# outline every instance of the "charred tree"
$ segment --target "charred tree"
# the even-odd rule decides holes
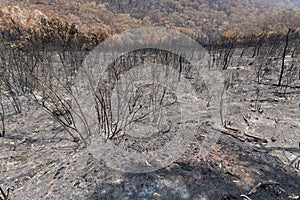
[[[282,81],[283,75],[285,68],[285,59],[287,51],[287,49],[289,41],[289,36],[292,31],[291,27],[290,29],[289,27],[287,34],[286,33],[285,45],[283,50],[282,61],[280,74],[278,84],[278,86],[281,86],[282,85]]]

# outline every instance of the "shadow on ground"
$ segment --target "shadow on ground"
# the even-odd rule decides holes
[[[104,183],[98,184],[88,199],[223,199],[245,199],[241,195],[246,195],[252,199],[288,199],[299,195],[300,187],[299,175],[295,170],[284,165],[280,160],[265,153],[258,152],[246,143],[239,142],[228,136],[221,137],[221,138],[208,157],[204,160],[199,160],[188,151],[182,158],[168,167],[151,173],[143,174],[124,174],[110,183]],[[261,182],[263,184],[249,195],[249,192]]]

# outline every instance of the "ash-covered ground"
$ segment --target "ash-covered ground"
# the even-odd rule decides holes
[[[23,110],[21,114],[14,114],[6,116],[5,120],[6,128],[6,135],[0,139],[0,185],[3,191],[0,195],[1,199],[254,199],[299,199],[300,193],[299,169],[300,107],[300,85],[299,78],[294,80],[288,85],[279,87],[275,84],[280,71],[280,67],[276,68],[261,66],[261,60],[257,59],[252,61],[248,56],[239,57],[241,49],[237,49],[227,69],[223,71],[227,81],[226,97],[224,104],[224,121],[226,125],[221,131],[221,136],[208,155],[203,158],[199,156],[199,148],[202,144],[202,139],[207,133],[200,129],[196,132],[196,136],[187,150],[180,158],[166,167],[154,172],[138,174],[124,173],[112,169],[102,160],[93,156],[89,150],[79,145],[77,140],[73,139],[56,120],[43,109],[36,106],[35,102],[20,98]],[[257,71],[261,69],[264,73],[258,85],[257,80]]]

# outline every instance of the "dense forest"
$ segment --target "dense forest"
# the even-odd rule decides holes
[[[43,0],[28,0],[26,1],[0,1],[0,27],[2,30],[14,28],[32,31],[37,28],[43,19],[50,21],[54,19],[68,24],[94,41],[93,43],[101,41],[103,37],[126,30],[134,28],[150,26],[162,26],[180,31],[193,37],[203,41],[220,40],[225,37],[236,39],[261,35],[285,35],[290,28],[299,33],[300,15],[297,1],[289,1],[269,0],[265,1],[255,0],[231,1],[227,0],[202,0],[198,1],[188,0],[181,1],[175,0],[162,0],[158,1],[144,0],[118,0],[114,1],[108,0],[81,0],[71,1],[57,0],[53,1]]]

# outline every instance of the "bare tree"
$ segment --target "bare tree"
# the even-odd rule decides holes
[[[279,77],[278,84],[276,85],[280,86],[282,85],[282,81],[285,68],[285,59],[287,51],[287,50],[289,43],[289,39],[290,33],[294,30],[290,28],[289,28],[286,35],[285,41],[285,45],[283,51],[282,60],[281,69]]]

